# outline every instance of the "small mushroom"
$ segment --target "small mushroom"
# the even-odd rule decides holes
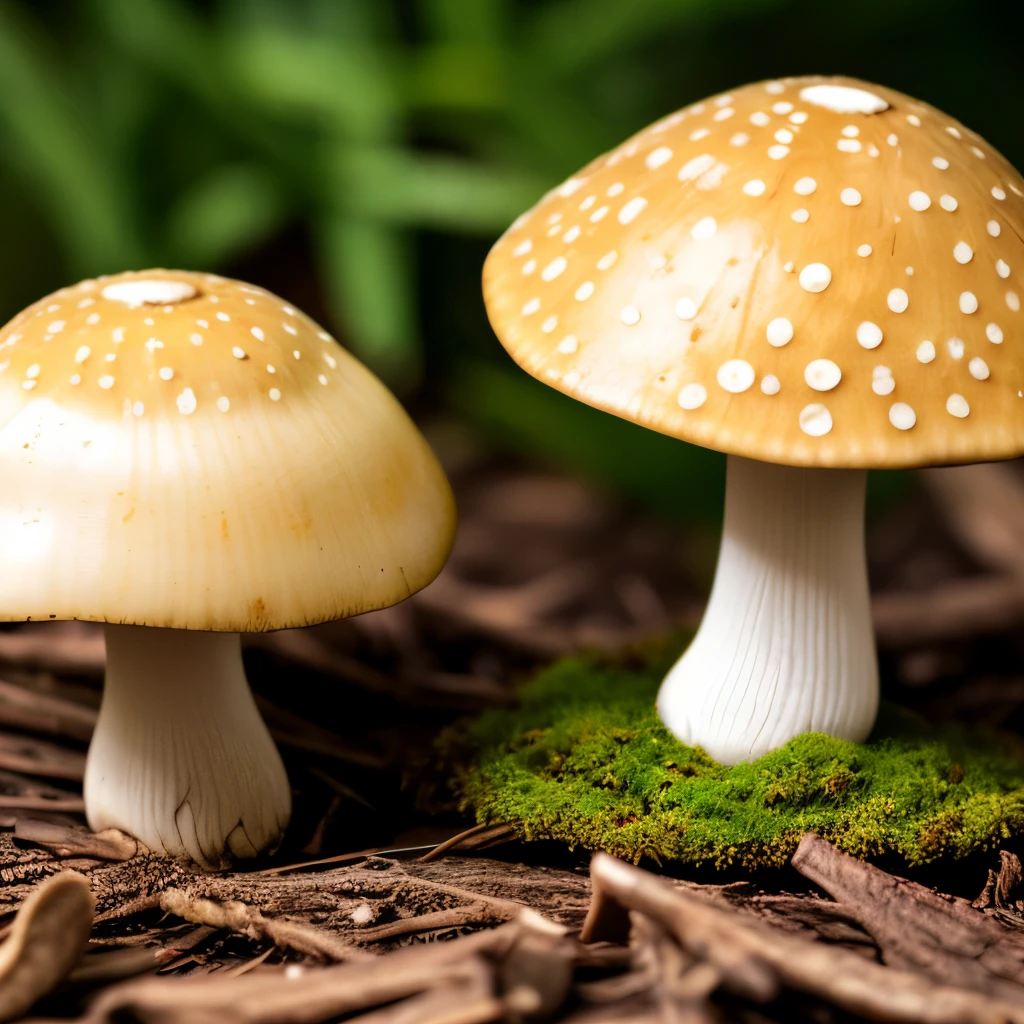
[[[242,668],[240,633],[310,625],[392,605],[429,583],[445,562],[454,531],[454,504],[448,483],[429,447],[396,400],[373,375],[300,311],[260,288],[199,273],[156,270],[82,282],[34,303],[0,332],[0,620],[79,619],[106,622],[107,672],[103,702],[85,769],[85,803],[91,828],[125,830],[153,850],[215,866],[227,855],[252,857],[277,845],[290,816],[290,791],[280,757],[256,708]]]
[[[976,134],[934,108],[891,90],[850,79],[808,77],[753,84],[672,113],[580,171],[516,221],[491,251],[483,274],[491,325],[514,359],[533,376],[585,402],[671,436],[728,453],[725,522],[717,573],[707,611],[694,641],[663,683],[658,709],[671,731],[726,764],[754,758],[809,730],[862,741],[876,718],[878,684],[864,552],[863,515],[866,470],[1007,459],[1024,453],[1024,337],[1019,300],[1024,259],[1024,182],[1011,165]]]

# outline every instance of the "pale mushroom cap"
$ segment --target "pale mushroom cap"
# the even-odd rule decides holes
[[[73,618],[192,629],[257,632],[335,619],[394,604],[430,582],[447,558],[454,532],[454,503],[446,478],[425,440],[392,395],[373,375],[300,311],[261,288],[198,273],[157,270],[83,282],[40,300],[0,330],[0,620]]]
[[[535,377],[587,403],[665,433],[725,452],[778,463],[826,467],[893,467],[991,460],[1024,454],[1024,325],[1020,308],[1024,285],[1024,180],[985,140],[934,108],[886,88],[849,79],[795,78],[750,85],[671,114],[587,166],[518,219],[493,248],[484,268],[484,292],[493,328],[514,359]]]

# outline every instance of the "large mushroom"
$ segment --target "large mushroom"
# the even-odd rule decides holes
[[[82,282],[38,301],[0,330],[0,621],[78,619],[105,622],[108,666],[102,705],[86,766],[85,802],[92,829],[123,828],[154,850],[216,866],[228,856],[251,857],[278,844],[290,814],[290,789],[280,757],[256,708],[242,666],[240,634],[318,623],[392,605],[429,583],[445,562],[454,531],[454,505],[448,483],[429,447],[396,400],[373,375],[297,309],[260,288],[204,274],[157,270]]]
[[[492,325],[510,354],[528,372],[573,397],[661,432],[728,453],[724,531],[714,587],[699,633],[663,683],[658,704],[663,720],[678,737],[727,764],[757,757],[808,730],[863,741],[876,718],[878,683],[864,552],[863,516],[866,470],[1004,459],[1024,454],[1024,355],[1019,282],[1024,259],[1024,180],[998,152],[950,116],[892,90],[849,79],[809,77],[749,85],[671,114],[580,171],[513,224],[486,260],[483,283]]]

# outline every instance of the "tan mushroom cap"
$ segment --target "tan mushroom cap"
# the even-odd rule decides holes
[[[448,483],[429,446],[394,397],[373,375],[300,311],[262,289],[207,274],[155,270],[81,282],[38,301],[0,330],[0,620],[75,618],[156,626],[231,631],[268,630],[335,619],[394,604],[430,582],[446,560],[454,532],[454,505]]]
[[[582,401],[667,434],[722,451],[776,463],[828,467],[895,467],[1002,459],[1024,454],[1024,325],[1020,311],[1024,262],[1024,181],[1009,163],[980,137],[937,109],[886,88],[850,79],[809,77],[753,84],[673,113],[583,169],[517,220],[493,248],[484,268],[484,292],[493,328],[514,359],[529,373]]]

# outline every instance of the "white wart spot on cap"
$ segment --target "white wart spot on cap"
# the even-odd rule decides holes
[[[722,364],[717,371],[716,378],[720,386],[725,390],[731,393],[742,393],[749,389],[755,378],[754,369],[750,363],[741,359],[731,359]]]
[[[985,380],[989,378],[990,374],[989,368],[985,360],[979,357],[973,357],[968,364],[968,369],[972,377],[978,380]]]
[[[854,87],[829,84],[818,84],[803,88],[800,92],[800,100],[829,110],[838,114],[874,114],[888,109],[889,105],[882,97],[868,91]]]
[[[777,394],[780,390],[781,385],[778,377],[772,374],[769,374],[762,378],[760,386],[762,393],[769,396]]]
[[[974,252],[970,245],[961,240],[954,247],[953,251],[954,259],[960,264],[965,265],[973,259]]]
[[[700,241],[713,238],[717,231],[717,221],[712,217],[708,216],[701,219],[691,228],[691,235],[693,239]]]
[[[932,362],[936,356],[936,351],[933,342],[929,340],[924,340],[917,346],[916,353],[917,359],[922,363],[926,364]]]
[[[888,293],[887,300],[887,305],[892,312],[899,313],[905,312],[909,304],[909,298],[907,292],[901,288],[894,288]]]
[[[856,332],[856,337],[859,344],[866,349],[873,349],[879,346],[883,338],[883,333],[880,327],[874,323],[869,321],[865,321],[858,325]]]
[[[908,204],[912,210],[919,212],[925,212],[931,205],[931,199],[928,194],[919,190],[910,193],[908,197]]]
[[[842,376],[840,367],[833,361],[826,359],[816,359],[809,363],[805,369],[804,375],[805,381],[812,389],[819,391],[828,391],[834,389],[840,381]]]
[[[693,300],[688,297],[681,297],[675,304],[675,313],[678,318],[685,321],[691,320],[697,315],[697,308]]]
[[[765,192],[766,186],[763,180],[759,179],[753,179],[743,184],[742,191],[747,195],[753,197],[759,197]]]
[[[184,415],[190,415],[195,412],[197,405],[196,396],[191,388],[185,388],[181,394],[176,398],[176,404],[179,412]]]
[[[965,314],[972,314],[978,311],[979,305],[978,299],[974,293],[969,291],[963,291],[959,297],[959,307],[961,312]]]
[[[165,305],[183,301],[196,297],[196,288],[187,282],[170,280],[150,279],[137,279],[125,281],[116,282],[105,287],[100,294],[105,300],[121,302],[131,307],[145,305]]]
[[[557,351],[562,354],[569,355],[573,354],[578,351],[579,345],[578,339],[575,335],[569,334],[560,341],[557,346]]]
[[[1004,337],[1002,329],[996,323],[989,323],[986,327],[986,336],[988,340],[995,344],[1002,344]]]
[[[840,200],[844,205],[852,207],[860,205],[862,198],[861,194],[856,188],[844,188],[840,194]]]
[[[794,190],[798,195],[805,196],[813,194],[817,187],[816,179],[810,177],[801,177],[794,185]]]
[[[684,386],[680,391],[677,398],[677,403],[682,409],[690,411],[700,408],[706,401],[707,397],[707,392],[705,387],[698,383],[691,383]]]
[[[813,263],[806,265],[799,273],[799,284],[805,290],[812,293],[821,293],[830,285],[832,276],[830,268],[822,263]]]
[[[831,431],[833,424],[832,416],[829,411],[823,404],[813,403],[804,407],[799,414],[799,424],[802,431],[806,434],[813,437],[822,437]]]
[[[962,338],[956,337],[952,337],[947,340],[947,350],[951,358],[955,360],[962,360],[965,350],[965,344]]]
[[[946,403],[947,412],[951,415],[958,418],[964,418],[969,415],[970,409],[968,402],[962,395],[955,393],[949,396]]]
[[[794,329],[791,321],[783,317],[778,317],[769,322],[766,329],[766,336],[768,343],[775,347],[782,347],[792,340],[794,333]]]
[[[617,219],[621,224],[626,225],[632,222],[647,206],[647,199],[643,197],[638,196],[629,200],[619,211]]]
[[[903,430],[910,430],[916,423],[916,414],[913,408],[906,403],[898,402],[889,407],[889,419],[891,424],[898,429]]]

